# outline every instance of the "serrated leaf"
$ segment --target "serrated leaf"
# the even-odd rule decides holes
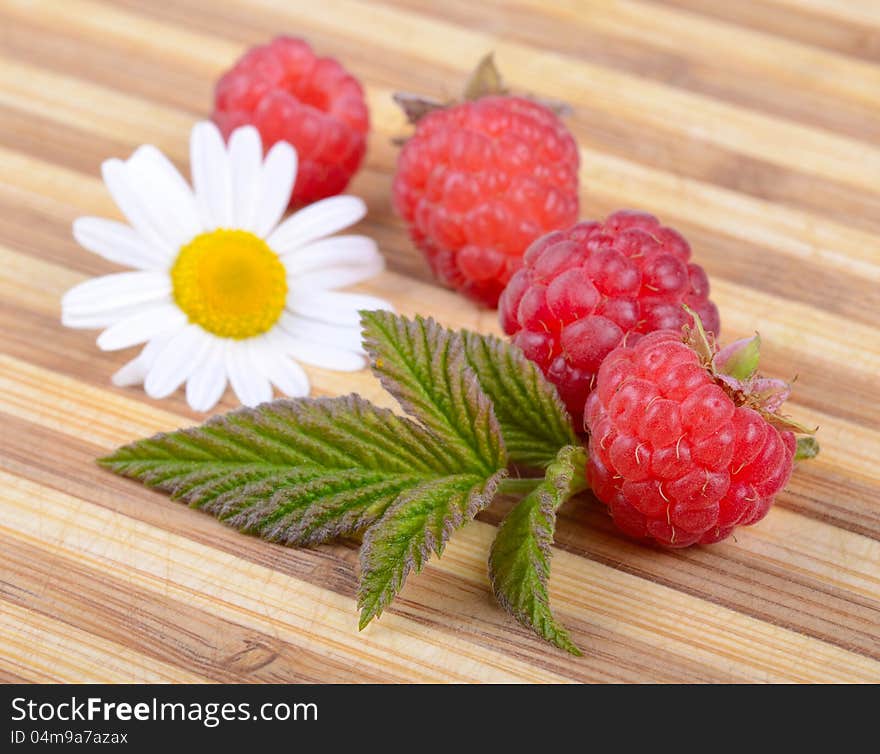
[[[277,401],[215,417],[202,426],[161,435],[124,447],[101,462],[116,472],[142,480],[218,517],[239,530],[286,544],[310,544],[366,530],[362,552],[363,567],[359,595],[363,625],[381,612],[402,586],[409,572],[420,570],[432,553],[440,555],[450,535],[489,503],[506,471],[507,455],[492,404],[465,358],[463,338],[426,319],[409,320],[386,312],[364,312],[365,345],[382,382],[413,419],[378,408],[357,396],[334,399]]]
[[[546,466],[554,460],[561,447],[578,444],[570,417],[555,388],[544,376],[536,364],[526,358],[519,348],[497,337],[463,331],[453,336],[462,338],[468,363],[476,374],[484,391],[492,401],[501,429],[509,460],[515,463],[534,466]]]
[[[379,615],[401,589],[410,572],[419,573],[432,553],[440,556],[452,532],[470,520],[491,502],[500,480],[507,472],[499,471],[487,480],[475,475],[456,475],[430,481],[402,495],[365,534],[360,554],[361,578],[359,592],[360,628],[364,628],[373,618]]]
[[[548,582],[550,573],[551,547],[555,531],[556,511],[570,497],[584,487],[583,471],[587,458],[582,447],[569,446],[562,449],[555,460],[547,469],[544,481],[514,507],[501,524],[490,552],[489,569],[493,591],[500,605],[521,623],[546,640],[575,655],[582,654],[572,641],[567,631],[552,615],[549,604]]]
[[[398,400],[406,411],[426,417],[424,398],[446,389],[432,372],[443,369],[458,375],[457,385],[459,393],[471,388],[473,375],[488,398],[500,427],[509,462],[544,467],[553,460],[561,447],[579,442],[568,414],[555,388],[544,376],[538,367],[515,346],[495,336],[445,329],[432,320],[419,317],[409,320],[387,312],[362,312],[367,350],[373,355],[373,367],[383,384]],[[435,418],[429,425],[435,432],[447,432],[449,425],[459,421],[450,410]],[[466,445],[473,446],[474,438],[465,438]],[[392,339],[397,348],[389,347]]]
[[[281,400],[215,417],[203,425],[153,437],[124,447],[100,461],[104,466],[166,492],[188,504],[211,513],[235,528],[286,544],[306,545],[358,532],[377,520],[401,493],[435,479],[462,472],[458,459],[447,454],[431,433],[414,422],[353,395],[334,399]]]
[[[442,442],[444,448],[458,460],[459,470],[479,473],[485,478],[506,465],[507,459],[501,432],[492,404],[465,358],[463,338],[428,318],[417,317],[410,319],[385,311],[365,311],[361,313],[365,348],[370,356],[372,368],[384,387],[400,404],[407,413],[415,417]]]
[[[402,494],[375,525],[366,532],[361,551],[361,579],[359,593],[362,627],[381,613],[401,588],[409,573],[420,571],[432,552],[440,555],[451,533],[489,504],[507,464],[507,454],[492,403],[466,360],[463,337],[423,317],[409,319],[383,311],[362,312],[364,341],[374,372],[407,413],[417,418],[444,451],[453,455],[458,463],[453,473],[434,479]]]

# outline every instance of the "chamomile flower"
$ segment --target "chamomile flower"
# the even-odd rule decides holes
[[[73,328],[105,328],[96,342],[105,351],[146,344],[140,354],[112,376],[116,385],[141,384],[153,399],[169,396],[185,383],[187,400],[194,410],[207,411],[217,403],[229,383],[243,404],[253,405],[272,399],[272,385],[291,397],[309,393],[309,380],[298,362],[334,370],[359,370],[366,365],[361,345],[358,309],[390,309],[389,303],[375,297],[336,290],[377,275],[385,265],[374,241],[361,235],[332,235],[362,219],[367,209],[360,198],[339,195],[312,204],[281,221],[296,178],[296,149],[284,142],[276,143],[264,158],[258,131],[249,125],[234,131],[227,146],[215,125],[202,121],[192,129],[190,144],[192,189],[161,151],[149,145],[139,147],[126,162],[113,158],[102,165],[104,182],[129,224],[93,217],[78,218],[73,225],[74,238],[87,250],[135,270],[94,278],[74,287],[62,298],[62,323]]]

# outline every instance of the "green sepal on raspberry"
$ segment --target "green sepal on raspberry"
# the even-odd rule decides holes
[[[717,382],[724,387],[738,406],[745,406],[756,411],[768,422],[778,429],[806,435],[813,435],[817,429],[804,426],[779,411],[792,393],[791,383],[781,379],[765,377],[758,372],[761,342],[760,334],[756,333],[753,337],[738,340],[720,349],[716,345],[714,336],[705,330],[701,318],[685,305],[686,312],[692,316],[692,325],[684,327],[685,342],[689,344],[700,357],[703,365]]]
[[[757,371],[760,354],[761,336],[756,333],[754,337],[737,340],[726,346],[713,355],[711,359],[712,368],[718,374],[722,374],[735,380],[743,381],[752,378]]]
[[[579,155],[575,140],[549,103],[507,93],[490,55],[485,57],[471,78],[460,101],[444,102],[409,94],[398,94],[395,99],[415,125],[415,132],[403,143],[391,191],[395,209],[407,225],[412,241],[424,254],[437,280],[485,306],[494,308],[505,285],[522,264],[522,257],[531,242],[548,232],[574,224],[578,215],[578,179]]]

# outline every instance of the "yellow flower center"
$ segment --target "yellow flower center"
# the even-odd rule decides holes
[[[283,312],[288,291],[285,268],[277,256],[262,239],[249,232],[238,230],[217,229],[197,236],[181,249],[171,271],[174,300],[191,322],[220,337],[239,339],[249,338],[270,330]]]

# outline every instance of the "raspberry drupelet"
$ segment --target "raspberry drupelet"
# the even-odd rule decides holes
[[[789,479],[797,446],[794,431],[808,431],[777,413],[791,389],[785,383],[756,376],[758,339],[738,342],[717,354],[713,346],[694,349],[692,339],[684,343],[680,330],[661,330],[646,335],[634,345],[616,347],[599,368],[596,387],[587,400],[584,421],[590,432],[587,476],[596,497],[606,505],[615,523],[625,534],[671,547],[713,543],[728,537],[737,526],[752,525],[763,518]],[[743,370],[741,354],[753,351],[753,363]],[[734,364],[736,377],[725,372],[725,364]]]
[[[239,126],[250,124],[258,129],[265,150],[282,139],[296,147],[299,162],[296,181],[291,199],[291,206],[312,202],[343,192],[365,155],[369,118],[362,85],[334,59],[317,57],[309,45],[301,39],[280,36],[268,44],[251,48],[218,82],[215,93],[215,108],[212,117],[226,139]]]
[[[660,224],[659,220],[650,214],[626,210],[613,213],[603,222],[581,222],[564,231],[553,232],[535,241],[525,254],[523,268],[514,275],[500,298],[499,311],[502,328],[556,386],[579,431],[585,403],[604,358],[622,342],[634,344],[643,334],[661,329],[679,329],[691,319],[681,305],[686,304],[701,317],[706,329],[716,335],[721,327],[717,307],[709,299],[709,281],[702,267],[690,262],[691,247],[679,233]]]
[[[493,95],[434,110],[418,120],[415,134],[407,140],[400,154],[393,184],[393,204],[407,225],[414,244],[424,253],[436,278],[486,307],[495,307],[502,290],[522,263],[522,256],[532,241],[549,231],[571,225],[578,218],[578,151],[574,138],[555,113],[543,105],[521,97]]]

